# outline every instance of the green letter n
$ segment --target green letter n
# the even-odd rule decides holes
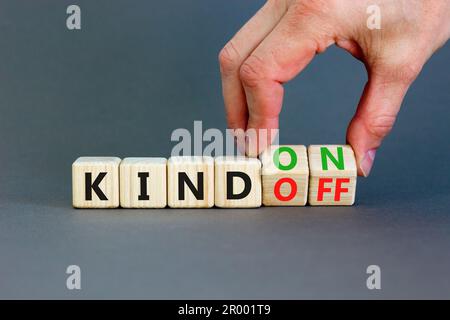
[[[344,160],[342,147],[337,147],[337,149],[338,159],[335,158],[328,148],[324,147],[320,147],[321,152],[322,168],[324,170],[328,170],[328,164],[327,157],[332,161],[338,170],[344,170]]]

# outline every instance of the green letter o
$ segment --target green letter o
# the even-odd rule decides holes
[[[295,152],[292,148],[284,146],[283,146],[281,147],[280,147],[274,152],[273,157],[273,161],[275,165],[278,169],[286,171],[292,169],[296,166],[297,162],[297,156]],[[283,152],[287,152],[290,154],[291,160],[289,164],[288,165],[284,165],[280,163],[280,154]]]

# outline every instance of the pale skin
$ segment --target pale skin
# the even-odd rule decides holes
[[[450,0],[269,0],[236,34],[220,52],[219,57],[224,100],[228,127],[232,129],[278,129],[284,91],[283,84],[293,79],[309,64],[316,54],[323,52],[332,45],[336,45],[363,62],[367,70],[368,80],[353,118],[348,126],[346,140],[354,148],[359,175],[368,176],[372,168],[376,152],[386,135],[391,131],[407,90],[426,62],[450,37]],[[381,10],[381,29],[370,29],[367,25],[367,7],[376,4]],[[243,146],[249,156],[257,156],[274,137],[264,135],[265,143],[259,143],[256,149]]]

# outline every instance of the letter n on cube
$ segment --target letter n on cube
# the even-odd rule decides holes
[[[353,205],[355,199],[357,172],[355,157],[352,148],[348,145],[312,145],[308,147],[308,154],[310,169],[310,175],[309,194],[308,201],[310,205]]]

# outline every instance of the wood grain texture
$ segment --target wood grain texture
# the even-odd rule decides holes
[[[168,188],[168,205],[173,208],[211,208],[214,204],[214,160],[212,157],[190,156],[182,156],[169,158],[167,165],[168,179],[167,178]],[[199,187],[198,180],[198,174],[199,172],[203,173],[203,199],[198,199],[186,184],[184,184],[184,200],[180,199],[179,188],[179,173],[185,173],[194,186],[197,188]]]
[[[326,206],[337,205],[353,205],[355,201],[357,174],[356,162],[353,150],[349,145],[312,145],[308,147],[308,154],[310,170],[308,203],[313,206],[320,205]],[[323,157],[321,149],[326,148],[332,156]],[[342,151],[342,158],[339,157],[339,147]]]
[[[215,160],[215,204],[217,207],[228,208],[249,208],[260,207],[262,202],[261,169],[261,163],[258,159],[254,158],[227,156],[225,157],[217,157]],[[232,188],[227,186],[227,172],[241,172],[245,174],[250,178],[251,186],[247,195],[241,199],[233,199],[227,197],[227,187]],[[235,176],[232,180],[232,187],[233,194],[242,194],[245,187],[245,183],[243,179]]]
[[[167,204],[167,158],[124,158],[120,164],[120,205],[124,208],[164,208]],[[141,183],[144,183],[146,193],[141,192],[142,187]]]
[[[73,206],[76,208],[117,208],[119,205],[119,170],[120,158],[114,157],[79,157],[72,165],[72,186]],[[106,200],[102,200],[97,193],[93,190],[90,191],[91,199],[88,199],[88,194],[86,191],[86,173],[90,174],[92,185],[100,174],[104,174],[104,176],[98,184],[98,187],[101,192],[106,198]]]
[[[263,152],[260,157],[262,164],[263,203],[266,206],[302,206],[306,205],[308,195],[309,173],[309,167],[308,163],[307,150],[304,145],[273,145]],[[278,153],[278,158],[281,165],[277,166],[274,161],[275,153]],[[294,158],[288,151],[280,151],[287,148],[295,153]],[[291,164],[296,164],[291,168],[287,167]]]

